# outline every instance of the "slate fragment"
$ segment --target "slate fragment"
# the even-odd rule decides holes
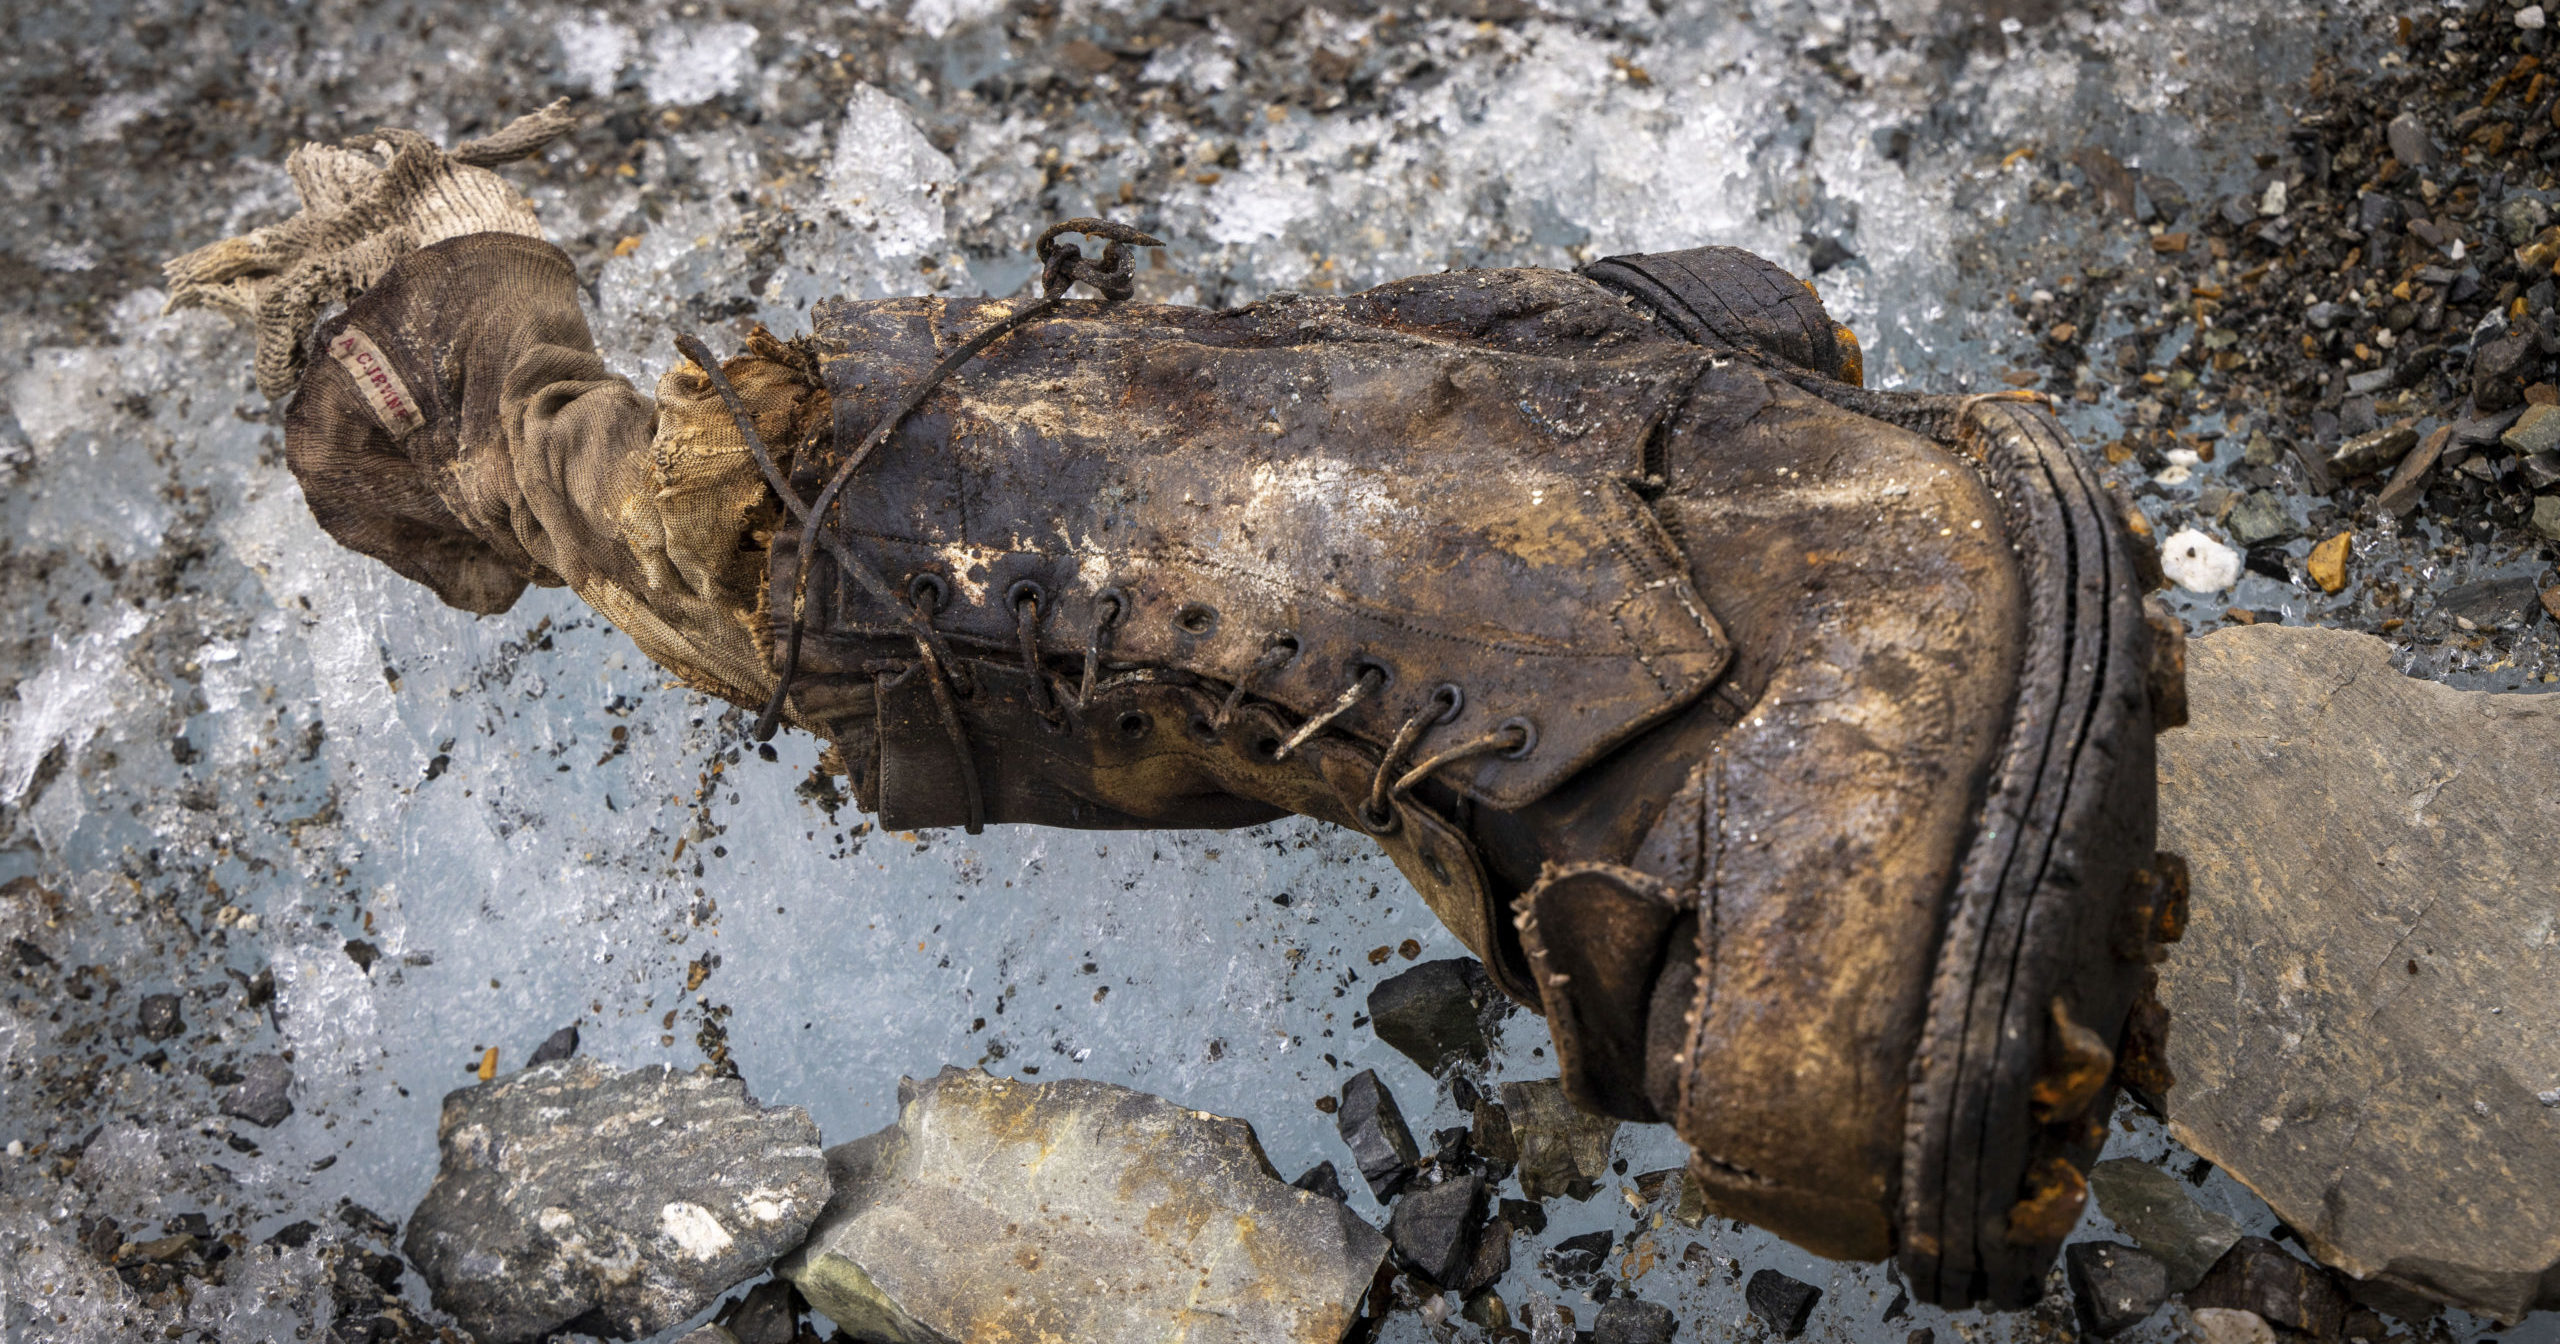
[[[1678,1319],[1671,1309],[1659,1304],[1626,1297],[1615,1297],[1600,1306],[1591,1336],[1592,1344],[1673,1344]]]
[[[2243,1235],[2239,1224],[2227,1216],[2204,1209],[2194,1201],[2183,1182],[2147,1163],[2129,1159],[2111,1159],[2095,1164],[2088,1174],[2089,1186],[2103,1213],[2141,1249],[2163,1263],[2167,1292],[2182,1292],[2194,1285]]]
[[[2184,1298],[2190,1308],[2219,1308],[2252,1312],[2271,1324],[2326,1340],[2337,1338],[2349,1305],[2347,1298],[2328,1270],[2291,1256],[2271,1240],[2255,1236],[2241,1238]]]
[[[812,1305],[858,1339],[1009,1344],[1061,1340],[1162,1340],[1334,1344],[1349,1326],[1387,1251],[1387,1241],[1340,1202],[1286,1185],[1271,1168],[1250,1125],[1111,1084],[1077,1078],[1037,1085],[949,1067],[932,1080],[902,1084],[900,1123],[827,1153],[837,1190],[804,1246],[777,1267]],[[1186,1334],[1168,1334],[1167,1321],[1184,1321]]]
[[[137,1026],[142,1035],[153,1041],[165,1041],[181,1033],[184,1029],[180,998],[176,994],[163,993],[144,996],[137,1009]]]
[[[1461,1063],[1484,1064],[1489,1057],[1495,1025],[1511,1006],[1474,958],[1462,957],[1424,962],[1377,984],[1366,1001],[1373,1031],[1381,1041],[1400,1051],[1432,1075],[1441,1076]]]
[[[241,1079],[225,1093],[220,1104],[221,1112],[264,1128],[273,1128],[294,1111],[289,1092],[293,1077],[292,1066],[277,1055],[258,1055],[247,1060],[240,1070]]]
[[[1530,1200],[1543,1200],[1561,1195],[1580,1201],[1589,1199],[1610,1163],[1610,1149],[1619,1121],[1579,1110],[1567,1100],[1558,1079],[1502,1083],[1500,1092],[1517,1154],[1517,1165],[1523,1193]]]
[[[2173,1135],[2259,1194],[2321,1260],[2361,1280],[2384,1280],[2509,1322],[2560,1299],[2560,1133],[2536,1095],[2560,1084],[2560,996],[2549,992],[2560,910],[2539,894],[2560,891],[2560,793],[2549,785],[2560,750],[2560,696],[2464,691],[2399,675],[2385,640],[2344,631],[2261,625],[2222,629],[2189,642],[2190,724],[2160,737],[2161,848],[2185,855],[2192,871],[2192,920],[2160,969],[2168,1065],[2180,1081],[2163,1099]]]
[[[1346,1202],[1348,1197],[1333,1163],[1329,1160],[1319,1162],[1291,1182],[1293,1188],[1308,1191],[1338,1202]]]
[[[1774,1269],[1764,1268],[1752,1274],[1745,1287],[1745,1298],[1748,1309],[1782,1338],[1793,1339],[1802,1334],[1812,1312],[1822,1295],[1818,1288],[1794,1279]]]
[[[1365,1070],[1343,1084],[1335,1117],[1338,1133],[1352,1154],[1356,1165],[1375,1198],[1383,1202],[1393,1197],[1413,1176],[1420,1165],[1421,1155],[1391,1091],[1378,1079],[1375,1070]]]
[[[2065,1248],[2065,1269],[2079,1318],[2091,1333],[2109,1339],[2152,1315],[2167,1299],[2167,1269],[2161,1260],[2135,1247],[2113,1242],[2079,1242]]]
[[[1459,1287],[1472,1260],[1478,1223],[1482,1217],[1486,1183],[1481,1175],[1468,1174],[1423,1189],[1407,1191],[1394,1205],[1387,1227],[1388,1239],[1401,1260],[1423,1277],[1444,1288]]]
[[[575,1057],[446,1095],[438,1129],[441,1164],[435,1181],[410,1221],[402,1247],[430,1287],[435,1304],[488,1344],[539,1339],[576,1321],[579,1329],[626,1339],[653,1334],[684,1321],[799,1242],[829,1195],[829,1180],[814,1124],[799,1107],[762,1108],[737,1078],[654,1066],[626,1072]]]
[[[547,1036],[529,1056],[527,1063],[528,1068],[573,1057],[579,1048],[579,1029],[573,1024],[561,1028]]]

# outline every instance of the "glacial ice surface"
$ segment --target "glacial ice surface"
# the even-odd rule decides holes
[[[1354,1021],[1377,978],[1458,948],[1364,839],[1297,821],[1227,833],[882,832],[810,787],[815,748],[794,736],[763,760],[737,711],[678,688],[570,595],[537,589],[503,617],[472,618],[326,539],[282,462],[279,414],[248,386],[249,340],[203,313],[161,316],[156,260],[287,211],[280,159],[296,140],[398,124],[455,136],[558,94],[592,99],[599,126],[520,177],[581,269],[610,365],[649,386],[680,330],[805,329],[808,304],[832,294],[1013,292],[1030,278],[1029,239],[1050,219],[1109,212],[1169,240],[1139,273],[1143,298],[1228,305],[1277,288],[1335,292],[1450,265],[1573,264],[1613,252],[1735,242],[1804,270],[1817,235],[1856,255],[1816,280],[1886,386],[1977,387],[2021,331],[1997,292],[2084,241],[2032,195],[2045,160],[2085,138],[2209,193],[2247,177],[2246,153],[2281,142],[2284,94],[2319,40],[2371,41],[2378,7],[2212,6],[1569,0],[1377,11],[1073,1],[1034,12],[975,0],[842,4],[414,6],[399,13],[113,3],[20,13],[0,81],[29,112],[0,126],[11,309],[0,329],[0,684],[0,935],[25,943],[0,1037],[0,1339],[286,1338],[325,1330],[331,1293],[319,1260],[341,1199],[401,1218],[431,1177],[437,1103],[495,1048],[506,1069],[568,1022],[601,1059],[686,1065],[724,1048],[761,1099],[805,1105],[834,1142],[888,1122],[898,1079],[957,1062],[1037,1078],[1098,1076],[1251,1120],[1284,1173],[1346,1155],[1314,1100],[1374,1066],[1422,1133],[1462,1122],[1445,1091]],[[1982,1342],[2048,1333],[2068,1314],[1885,1313],[1900,1292],[1881,1267],[1826,1263],[1735,1224],[1656,1228],[1631,1179],[1684,1157],[1667,1130],[1625,1127],[1626,1176],[1520,1244],[1502,1292],[1517,1314],[1540,1292],[1589,1322],[1591,1299],[1546,1280],[1534,1246],[1604,1226],[1627,1233],[1608,1274],[1710,1338],[1739,1326],[1747,1274],[1772,1266],[1825,1289],[1814,1338],[1885,1340],[1928,1325]],[[74,1243],[85,1218],[140,1228],[197,1209],[238,1218],[248,1240],[222,1286],[146,1301]],[[209,1069],[289,1049],[297,1114],[263,1132],[219,1118]],[[132,1008],[148,992],[181,994],[188,1030],[155,1063]],[[1491,1078],[1551,1075],[1540,1023],[1511,1018]],[[2265,1208],[2217,1172],[2198,1196],[2265,1232]],[[2176,1160],[2157,1128],[2127,1114],[2115,1151]],[[1096,75],[1070,38],[1150,43]],[[1386,1339],[1454,1338],[1469,1327],[1402,1312]],[[309,1249],[253,1245],[304,1218],[327,1225]],[[1701,1279],[1679,1263],[1691,1240],[1719,1267]],[[2560,1340],[2549,1314],[2502,1339]],[[2167,1313],[2132,1338],[2170,1339]]]

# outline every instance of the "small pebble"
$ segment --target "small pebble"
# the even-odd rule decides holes
[[[2242,569],[2241,555],[2233,549],[2201,531],[2189,527],[2173,534],[2162,542],[2162,571],[2174,582],[2191,592],[2210,593],[2225,591],[2237,583]]]
[[[2513,18],[2517,27],[2528,31],[2543,29],[2546,25],[2546,17],[2544,9],[2539,5],[2532,5],[2519,10]]]

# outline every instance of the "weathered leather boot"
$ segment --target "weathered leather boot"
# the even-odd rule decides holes
[[[889,825],[1236,826],[1293,811],[1369,832],[1510,993],[1549,1015],[1568,1091],[1587,1108],[1678,1126],[1712,1206],[1838,1258],[1902,1257],[1916,1291],[1933,1301],[2026,1300],[2081,1207],[2081,1171],[2102,1139],[2114,1038],[2138,989],[2153,903],[2152,636],[2120,514],[2042,406],[2016,396],[1959,400],[1864,393],[1843,379],[1856,355],[1807,290],[1757,257],[1711,249],[1601,263],[1588,277],[1520,270],[1421,277],[1340,299],[1279,295],[1235,312],[1093,305],[992,344],[875,448],[803,554],[786,528],[772,550],[773,645],[806,626],[788,697],[793,717],[836,741],[860,802]],[[827,304],[814,314],[836,445],[802,457],[795,492],[808,499],[954,347],[1006,316],[1007,303],[916,300]]]
[[[2037,402],[1872,393],[1857,386],[1855,346],[1792,277],[1730,248],[1612,259],[1582,275],[1517,269],[1419,277],[1339,299],[1277,295],[1235,312],[1060,300],[1072,279],[1126,295],[1126,255],[1049,252],[1041,301],[909,299],[820,305],[811,338],[670,373],[654,405],[604,370],[577,310],[574,269],[510,207],[481,212],[507,230],[447,234],[462,173],[413,136],[367,160],[336,158],[304,217],[175,263],[173,294],[257,319],[264,367],[296,380],[286,452],[329,531],[472,610],[503,610],[527,582],[569,583],[687,681],[823,735],[863,805],[889,826],[1229,827],[1298,813],[1369,833],[1510,995],[1548,1015],[1565,1087],[1586,1108],[1677,1126],[1710,1206],[1837,1258],[1900,1257],[1916,1297],[2025,1301],[2077,1215],[2152,943],[2178,923],[2175,866],[2154,861],[2152,729],[2178,715],[2175,623],[2151,624],[2123,513]],[[500,162],[556,130],[533,120],[456,151],[455,163]],[[319,306],[363,289],[299,345]]]

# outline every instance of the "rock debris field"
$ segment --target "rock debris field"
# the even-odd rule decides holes
[[[1086,1125],[1064,1199],[1108,1175],[1261,1215],[1275,1276],[1219,1279],[1223,1244],[1110,1224],[1004,1253],[1111,1259],[1136,1295],[1207,1283],[1275,1338],[1942,1341],[2560,1341],[2547,1265],[2560,1180],[2553,920],[2469,942],[2539,870],[2490,862],[2553,832],[2556,786],[2531,765],[2560,663],[2560,65],[2541,6],[2186,4],[1279,3],[192,6],[12,6],[0,67],[0,961],[0,1341],[532,1338],[547,1330],[728,1340],[998,1338],[1019,1258],[937,1276],[934,1238],[1013,1222],[1020,1191],[945,1177],[1008,1125]],[[1467,266],[1572,266],[1618,252],[1738,243],[1810,277],[1885,387],[2042,389],[2149,521],[2205,668],[2265,695],[2197,699],[2198,723],[2267,703],[2347,746],[2402,719],[2508,765],[2443,780],[2341,749],[2316,758],[2331,789],[2388,784],[2474,857],[2405,958],[2435,1105],[2400,1107],[2389,1042],[2355,1036],[2329,966],[2256,965],[2244,936],[2200,911],[2192,938],[2228,959],[2167,963],[2173,1023],[2166,1114],[2124,1103],[2083,1224],[2036,1308],[1994,1315],[1914,1306],[1885,1268],[1824,1262],[1696,1207],[1667,1129],[1591,1122],[1562,1106],[1539,1020],[1506,1011],[1365,839],[1294,822],[1229,833],[880,833],[843,802],[803,738],[755,747],[741,715],[675,686],[564,592],[476,620],[325,540],[282,464],[280,414],[249,386],[249,338],[203,313],[161,317],[160,260],[287,213],[286,151],[388,124],[454,141],[563,95],[588,114],[581,132],[514,175],[577,265],[610,364],[653,380],[686,330],[730,351],[753,321],[795,335],[821,297],[1017,292],[1045,223],[1105,213],[1168,241],[1138,272],[1141,299],[1223,305]],[[2251,804],[2167,820],[2193,855],[2244,816],[2284,837],[2285,863],[2196,865],[2235,892],[2345,853],[2349,811],[2293,806],[2238,736],[2167,737],[2163,791],[2204,778]],[[2343,1141],[2317,1117],[2359,1112],[2285,1071],[2302,1039],[2384,1103]],[[2460,1180],[2416,1212],[2355,1172],[2427,1171],[2445,1133],[2462,1139]],[[2490,698],[2310,697],[2390,669]],[[2480,1314],[2315,1268],[2312,1251],[2369,1274],[2419,1275]],[[2271,642],[2263,625],[2365,631],[2351,646]],[[2345,911],[2339,954],[2366,955],[2367,911]]]

